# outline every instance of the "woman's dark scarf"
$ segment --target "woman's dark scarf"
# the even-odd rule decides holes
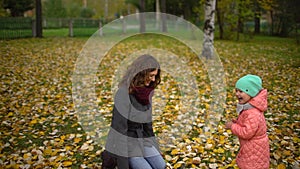
[[[143,105],[148,105],[150,102],[151,97],[153,96],[153,92],[151,92],[155,89],[152,87],[137,87],[133,88],[133,94],[138,102],[142,104]]]

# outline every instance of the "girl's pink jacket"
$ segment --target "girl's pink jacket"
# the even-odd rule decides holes
[[[269,141],[267,133],[267,128],[265,118],[263,113],[267,108],[267,90],[263,88],[260,93],[249,101],[249,102],[254,108],[242,111],[239,116],[236,123],[231,126],[232,133],[238,137],[240,142],[240,149],[236,161],[240,169],[269,169],[270,156]]]

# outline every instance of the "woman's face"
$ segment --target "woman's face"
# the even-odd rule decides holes
[[[145,81],[144,84],[145,86],[149,86],[151,82],[154,82],[155,80],[155,78],[158,73],[158,69],[154,69],[156,70],[150,72],[148,75],[148,76]]]

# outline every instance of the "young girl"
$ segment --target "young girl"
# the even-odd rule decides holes
[[[153,56],[145,54],[139,57],[131,64],[119,84],[119,88],[115,96],[112,121],[105,148],[106,149],[102,154],[103,161],[102,165],[102,169],[115,168],[116,165],[120,169],[164,169],[166,165],[159,151],[159,147],[154,134],[152,126],[152,98],[154,90],[160,82],[160,65]]]
[[[225,126],[226,129],[231,129],[232,133],[239,138],[240,145],[240,149],[238,153],[236,161],[239,168],[244,169],[268,169],[269,167],[270,156],[269,141],[267,133],[267,128],[265,118],[263,113],[267,108],[267,90],[262,88],[262,81],[260,77],[253,75],[247,74],[249,75],[244,76],[237,81],[235,86],[236,90],[236,96],[238,100],[237,109],[238,114],[239,112],[238,118],[226,123]]]

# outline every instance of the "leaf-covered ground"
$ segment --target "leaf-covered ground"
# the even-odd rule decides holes
[[[205,135],[203,128],[206,119],[202,116],[209,107],[211,89],[207,74],[201,62],[197,61],[197,56],[184,46],[173,39],[163,38],[153,38],[147,41],[140,37],[122,42],[113,48],[103,60],[98,70],[98,78],[96,88],[101,113],[109,120],[113,102],[111,87],[114,71],[125,56],[152,43],[154,47],[168,48],[172,52],[177,54],[191,69],[191,74],[196,77],[198,89],[201,94],[197,111],[198,118],[192,123],[190,132],[173,142],[175,144],[162,148],[164,156],[169,168],[236,168],[235,159],[239,145],[236,137],[224,129],[224,121],[236,117],[235,108],[234,84],[237,79],[248,73],[260,75],[263,80],[263,86],[269,90],[269,107],[265,115],[267,120],[271,151],[271,168],[291,168],[300,162],[300,83],[299,79],[300,67],[300,49],[293,40],[289,39],[258,37],[254,40],[247,42],[215,41],[215,47],[219,54],[224,67],[225,73],[227,94],[223,117],[211,137],[203,140],[200,136]],[[102,147],[86,133],[78,121],[72,98],[72,84],[71,77],[75,67],[76,60],[87,39],[71,38],[45,38],[41,39],[27,39],[0,41],[0,69],[1,75],[0,94],[0,168],[96,168],[101,164],[100,155]],[[162,77],[162,83],[156,96],[156,108],[162,101],[166,102],[160,116],[155,116],[154,128],[158,136],[167,131],[172,131],[169,126],[188,109],[180,103],[181,94],[177,83],[183,83],[168,73],[164,73]],[[160,139],[162,143],[166,140]]]

